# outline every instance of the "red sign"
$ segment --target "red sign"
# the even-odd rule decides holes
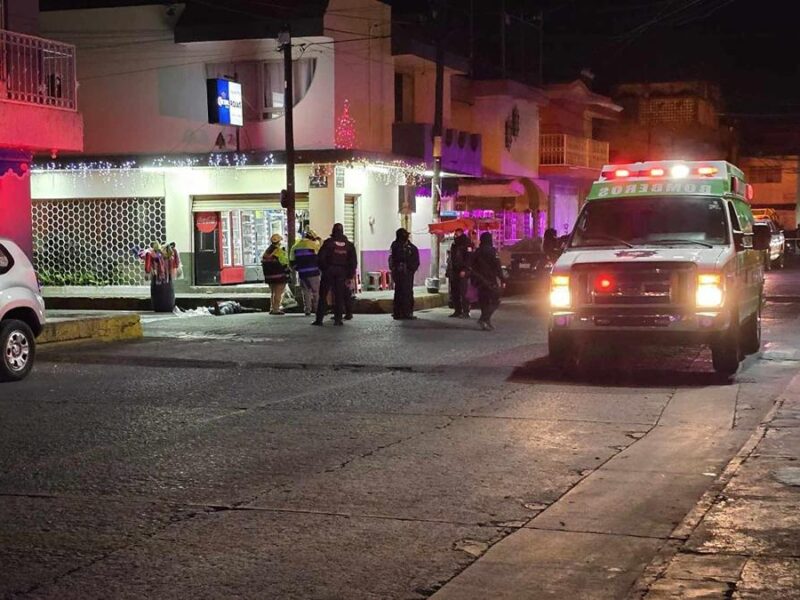
[[[219,222],[219,213],[210,212],[195,213],[195,223],[197,230],[203,233],[211,233],[217,229]]]

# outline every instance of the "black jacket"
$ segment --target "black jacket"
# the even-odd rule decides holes
[[[450,266],[453,274],[457,275],[459,272],[469,270],[471,259],[474,249],[473,245],[468,236],[462,235],[455,240],[451,246],[450,255]]]
[[[358,264],[356,249],[353,243],[349,241],[346,237],[338,238],[329,237],[323,244],[319,252],[318,259],[319,267],[323,274],[333,269],[343,269],[349,278],[355,277]]]
[[[504,276],[500,262],[495,248],[491,246],[482,245],[472,254],[471,267],[471,276],[473,284],[479,287],[496,288],[499,286],[498,280],[503,282]]]
[[[409,241],[403,242],[395,240],[391,245],[389,261],[389,268],[394,273],[414,273],[419,269],[420,263],[419,251],[415,245]]]

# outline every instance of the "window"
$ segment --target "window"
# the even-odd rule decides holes
[[[399,73],[395,73],[395,122],[399,123],[408,122],[413,122],[414,106],[414,78],[413,74]]]
[[[661,196],[602,200],[587,203],[577,222],[570,247],[588,247],[682,243],[688,242],[717,245],[727,243],[727,225],[722,202],[717,198]],[[731,206],[732,217],[736,214]]]
[[[0,275],[7,273],[10,270],[14,263],[13,259],[10,254],[6,249],[6,248],[0,245]]]
[[[750,183],[780,183],[782,179],[782,169],[778,166],[764,166],[762,167],[750,167],[748,175],[748,179]]]
[[[206,66],[206,77],[211,78],[226,78],[238,80],[242,85],[244,109],[244,118],[246,122],[265,120],[281,117],[284,111],[284,68],[283,61],[249,61],[245,62],[210,64]],[[316,69],[316,58],[305,58],[293,61],[293,82],[295,106],[305,97],[313,81]]]

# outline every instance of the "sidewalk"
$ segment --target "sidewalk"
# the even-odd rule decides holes
[[[144,312],[152,310],[149,287],[143,286],[84,287],[45,287],[42,292],[48,309],[67,310],[90,310]],[[265,310],[269,309],[269,288],[264,284],[253,285],[192,287],[188,292],[176,292],[176,305],[183,309],[193,309],[213,305],[215,301],[234,300],[244,307]],[[393,290],[384,291],[365,291],[358,294],[354,307],[354,313],[361,314],[391,313],[392,307]],[[428,293],[425,287],[416,287],[415,292],[415,306],[418,311],[447,305],[447,295],[443,293],[437,294]]]
[[[784,393],[773,411],[707,494],[673,534],[673,540],[687,534],[688,539],[652,563],[634,589],[632,597],[656,600],[692,598],[782,600],[800,597],[800,375]]]

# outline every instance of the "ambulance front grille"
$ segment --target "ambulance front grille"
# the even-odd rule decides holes
[[[576,266],[573,270],[573,290],[578,306],[596,306],[601,307],[628,306],[679,307],[691,302],[695,268],[692,263],[598,263]]]

